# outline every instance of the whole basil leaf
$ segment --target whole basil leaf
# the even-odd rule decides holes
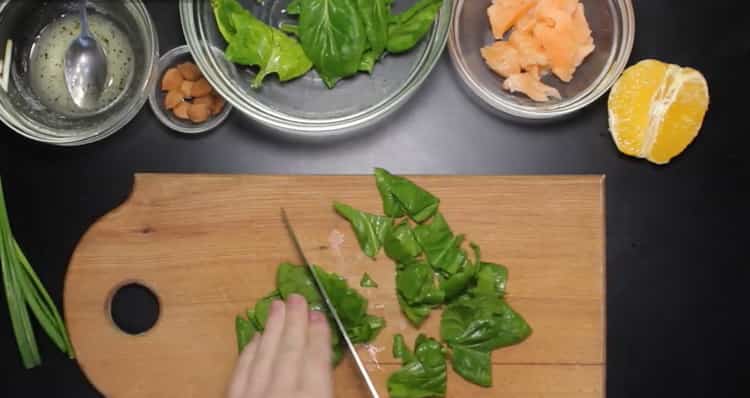
[[[466,254],[460,247],[464,239],[462,235],[454,236],[454,235],[442,214],[438,212],[433,218],[431,223],[418,225],[414,230],[414,234],[420,245],[423,249],[430,264],[436,270],[448,276],[452,275],[459,271],[468,261]]]
[[[337,80],[354,74],[358,71],[362,56],[366,49],[367,37],[360,15],[353,0],[301,0],[300,4],[299,25],[299,37],[305,52],[312,61],[317,71],[329,88],[333,88]]]
[[[441,337],[452,347],[460,345],[466,348],[488,352],[494,349],[519,343],[528,337],[532,332],[531,328],[521,315],[516,312],[501,298],[489,296],[480,296],[462,300],[458,300],[444,309],[441,320]]]
[[[487,352],[475,350],[458,345],[454,345],[452,349],[451,363],[454,371],[460,375],[465,379],[469,381],[484,387],[492,387],[492,373],[491,354]]]
[[[387,256],[398,263],[410,262],[422,252],[422,249],[418,243],[411,228],[409,226],[408,222],[405,221],[397,225],[393,225],[386,229],[383,245]]]
[[[497,264],[482,262],[477,273],[476,286],[471,289],[471,293],[475,295],[489,295],[499,297],[504,297],[508,278],[508,270],[505,266]]]
[[[348,220],[351,224],[361,248],[366,255],[370,257],[375,257],[379,251],[388,228],[392,223],[392,219],[363,212],[341,203],[334,203],[335,211]]]
[[[390,13],[390,6],[387,0],[355,0],[358,9],[363,22],[368,42],[372,56],[376,59],[380,57],[384,51],[388,40],[388,32]]]
[[[392,217],[399,217],[406,214],[417,223],[422,223],[434,215],[438,209],[439,203],[439,199],[430,193],[426,191],[404,177],[396,176],[381,168],[375,168],[376,183],[382,199],[385,215]]]
[[[388,32],[387,50],[392,53],[398,53],[408,51],[418,44],[430,30],[442,6],[442,0],[421,0],[403,13],[392,17]]]
[[[360,281],[360,287],[369,288],[377,288],[378,284],[373,280],[369,274],[365,272],[362,277]]]
[[[301,76],[307,73],[312,66],[312,62],[307,57],[303,49],[298,42],[281,31],[265,24],[256,18],[250,12],[232,14],[231,16],[236,32],[225,51],[225,58],[230,61],[241,65],[258,66],[259,70],[252,84],[252,88],[259,88],[266,76],[273,73],[277,74],[280,81],[287,81]]]
[[[444,397],[446,390],[446,370],[445,355],[442,345],[433,339],[420,335],[415,343],[414,355],[409,362],[405,362],[404,366],[390,375],[387,384],[390,398],[415,398]],[[408,351],[407,347],[404,351]]]

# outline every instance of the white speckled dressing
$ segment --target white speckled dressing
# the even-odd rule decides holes
[[[40,101],[53,111],[68,116],[79,116],[103,111],[116,101],[128,85],[133,76],[133,51],[125,33],[109,20],[101,15],[93,14],[89,16],[90,29],[103,49],[107,57],[108,71],[107,82],[94,112],[81,110],[74,103],[68,92],[65,81],[63,65],[64,55],[71,41],[77,37],[80,31],[80,22],[77,14],[70,14],[57,19],[41,31],[32,47],[30,61],[30,77],[31,88]]]

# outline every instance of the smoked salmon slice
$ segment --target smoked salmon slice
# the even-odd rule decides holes
[[[595,46],[590,27],[585,15],[585,9],[579,0],[494,0],[487,10],[493,36],[499,40],[481,50],[481,54],[488,66],[495,72],[506,79],[502,87],[509,91],[523,93],[535,101],[547,101],[553,98],[561,98],[558,90],[541,82],[541,78],[551,72],[560,80],[567,83],[571,81],[576,70],[594,50]]]
[[[494,0],[493,3],[487,10],[493,34],[496,39],[502,39],[507,31],[516,23],[518,19],[532,8],[537,2],[533,0]]]
[[[521,73],[521,68],[519,52],[517,49],[507,42],[503,41],[497,41],[490,46],[482,48],[480,51],[482,56],[489,67],[498,74],[504,77],[508,77],[515,74]]]

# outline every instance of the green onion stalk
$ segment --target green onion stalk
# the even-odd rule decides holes
[[[54,303],[33,269],[18,243],[13,236],[11,229],[6,207],[2,185],[2,181],[0,177],[0,261],[2,268],[2,277],[12,325],[22,362],[25,368],[29,369],[40,365],[42,361],[37,344],[29,313],[32,313],[45,332],[59,349],[73,359],[75,355],[64,323]]]

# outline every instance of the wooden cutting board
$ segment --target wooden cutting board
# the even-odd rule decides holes
[[[386,379],[399,365],[391,356],[391,335],[402,332],[411,346],[417,333],[400,313],[395,296],[394,266],[382,253],[375,262],[362,254],[348,223],[334,214],[331,205],[335,199],[374,213],[383,212],[373,176],[251,176],[138,174],[132,194],[125,203],[95,223],[83,237],[71,259],[64,292],[64,311],[81,368],[101,393],[113,397],[222,397],[237,354],[233,318],[275,287],[275,267],[285,260],[299,263],[280,218],[280,207],[285,207],[310,260],[344,276],[370,300],[370,312],[386,317],[388,325],[373,345],[384,350],[373,356],[364,349],[360,351],[382,396],[387,398]],[[602,176],[551,177],[423,176],[412,179],[441,198],[441,209],[454,231],[481,245],[484,260],[506,264],[510,271],[508,300],[531,324],[535,332],[525,343],[493,352],[493,388],[480,388],[449,372],[447,397],[562,398],[602,398],[605,389],[604,200]],[[136,337],[121,331],[113,324],[109,309],[111,297],[119,287],[134,280],[155,291],[160,303],[160,317],[152,329]],[[367,397],[366,391],[348,358],[335,370],[336,397]],[[439,312],[435,310],[420,331],[438,338]],[[378,289],[359,289],[359,280],[365,270],[381,285]],[[341,246],[331,243],[343,239]]]

